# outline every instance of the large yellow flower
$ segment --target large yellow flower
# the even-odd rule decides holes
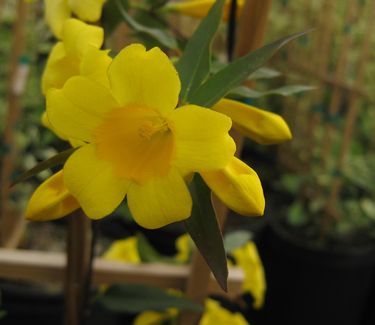
[[[49,119],[54,129],[70,138],[85,142],[83,146],[73,153],[64,166],[64,182],[70,192],[78,201],[85,212],[90,218],[99,219],[109,214],[127,197],[129,207],[135,220],[145,228],[157,228],[173,222],[189,218],[191,211],[192,201],[184,179],[187,174],[194,172],[204,172],[224,168],[229,162],[235,151],[235,143],[228,133],[231,126],[231,120],[222,114],[193,105],[189,105],[176,109],[180,87],[180,82],[176,71],[166,55],[159,48],[154,48],[147,52],[142,45],[136,44],[123,49],[113,61],[108,70],[110,89],[97,82],[82,76],[70,78],[61,90],[51,89],[47,95],[47,110]]]
[[[66,19],[70,18],[73,14],[77,16],[80,20],[91,22],[95,22],[99,20],[101,15],[103,5],[106,0],[45,0],[45,18],[49,26],[53,32],[56,37],[61,38],[63,33],[63,24]]]
[[[166,9],[180,13],[186,15],[197,18],[202,18],[206,16],[216,0],[187,0],[180,2],[171,2],[167,4]],[[230,10],[231,0],[226,0],[224,7],[223,16],[223,20],[227,21],[229,18],[229,14]],[[240,15],[242,11],[245,1],[243,0],[237,0],[237,14]]]

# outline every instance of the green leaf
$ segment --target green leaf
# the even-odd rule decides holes
[[[175,49],[178,47],[175,39],[168,31],[156,28],[148,27],[143,25],[139,23],[135,20],[129,15],[124,7],[121,2],[121,0],[116,0],[120,13],[126,23],[137,32],[145,33],[155,39],[161,44],[166,47],[171,49]]]
[[[173,258],[167,257],[162,255],[153,247],[145,236],[141,233],[137,233],[137,244],[138,252],[142,261],[143,262],[148,263],[163,262],[167,263],[176,264]]]
[[[242,230],[238,231],[231,232],[225,235],[224,240],[224,244],[226,252],[229,253],[245,244],[250,240],[252,236],[250,232]]]
[[[193,200],[193,204],[192,215],[185,222],[186,228],[192,239],[210,268],[219,284],[225,292],[227,289],[227,281],[228,273],[227,264],[222,235],[211,200],[211,194],[210,190],[204,182],[200,175],[196,174],[189,187]]]
[[[265,91],[260,91],[249,88],[245,86],[240,86],[235,88],[229,92],[229,96],[232,97],[259,98],[271,95],[276,95],[289,96],[297,94],[303,92],[316,89],[316,87],[303,85],[288,85],[281,87]]]
[[[103,28],[105,32],[106,37],[107,37],[112,34],[112,33],[116,28],[121,21],[122,21],[122,17],[119,11],[117,3],[116,4],[117,0],[110,0],[105,3],[103,10],[102,20],[101,18]],[[127,0],[121,0],[123,8],[126,10],[130,7]]]
[[[212,7],[206,17],[201,22],[188,42],[180,59],[176,65],[181,81],[181,89],[180,98],[182,103],[189,101],[190,93],[194,92],[208,76],[210,71],[211,49],[211,45],[220,23],[223,12],[224,0],[218,0]]]
[[[189,310],[198,312],[202,312],[203,307],[185,298],[170,294],[166,292],[162,289],[150,286],[137,284],[123,284],[119,285],[111,286],[104,294],[98,297],[98,301],[108,309],[113,312],[134,313],[138,313],[149,310],[162,312],[169,308],[176,308],[180,310]]]
[[[235,60],[210,78],[197,89],[189,98],[190,103],[208,107],[210,107],[230,92],[234,88],[238,86],[246,80],[250,74],[257,70],[283,46],[292,40],[307,33],[307,31],[305,31],[282,38],[276,41]]]
[[[282,75],[281,72],[277,71],[277,70],[266,67],[261,67],[255,71],[249,76],[248,80],[268,79],[270,79],[278,77]]]
[[[78,147],[76,148],[71,148],[62,152],[61,152],[54,156],[46,160],[41,162],[34,167],[18,176],[13,182],[11,186],[15,186],[14,185],[24,181],[41,172],[45,170],[56,166],[64,163],[70,156],[74,151],[78,149]]]

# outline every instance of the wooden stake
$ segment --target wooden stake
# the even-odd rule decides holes
[[[65,325],[82,325],[84,321],[86,303],[87,297],[86,295],[87,281],[90,281],[89,277],[90,273],[91,239],[91,221],[79,210],[70,216],[68,222],[67,255],[67,264],[66,273],[65,292],[66,314]]]
[[[262,45],[267,24],[268,14],[271,6],[272,0],[265,0],[261,1],[255,0],[248,0],[244,7],[242,16],[240,20],[237,37],[237,41],[235,53],[237,57],[243,56],[249,52],[254,50]],[[186,293],[187,297],[201,304],[207,296],[209,287],[208,286],[210,275],[210,270],[202,257],[197,250],[192,260],[190,275],[187,282]],[[223,230],[228,213],[228,208],[220,201],[214,197],[214,206],[218,219],[220,225]],[[180,325],[190,325],[197,324],[200,318],[200,314],[187,312],[181,314]],[[240,156],[243,144],[243,137],[232,129],[232,135],[234,136],[237,146],[237,150],[236,155]]]
[[[11,192],[10,188],[11,182],[11,177],[14,170],[17,154],[15,139],[15,126],[21,115],[20,96],[21,94],[15,91],[15,86],[19,81],[19,60],[24,51],[26,46],[25,27],[27,16],[27,3],[23,0],[17,0],[16,22],[14,23],[12,36],[13,40],[9,65],[10,65],[7,95],[8,107],[5,119],[5,126],[3,138],[3,143],[7,151],[2,158],[0,175],[1,181],[0,214],[0,245],[10,247],[14,245],[18,242],[16,234],[23,233],[19,230],[23,227],[24,220],[23,216],[12,211],[9,202]]]

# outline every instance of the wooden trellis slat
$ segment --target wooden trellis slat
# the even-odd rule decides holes
[[[93,265],[93,284],[97,286],[104,284],[133,283],[140,283],[152,285],[164,288],[173,288],[184,290],[190,273],[190,267],[187,265],[169,265],[158,263],[141,264],[137,265],[111,261],[106,260],[102,258],[95,258]],[[67,261],[65,253],[52,252],[8,249],[0,248],[0,277],[15,280],[33,281],[47,283],[59,283],[63,284],[66,274]],[[228,295],[234,297],[242,292],[243,273],[240,268],[230,268],[228,282]],[[222,294],[222,290],[217,284],[215,279],[210,275],[208,283],[208,288],[209,292]]]

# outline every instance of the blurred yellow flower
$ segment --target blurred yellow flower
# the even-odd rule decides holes
[[[69,18],[74,14],[81,20],[89,22],[95,22],[99,20],[101,15],[103,5],[106,0],[45,0],[45,18],[49,26],[53,32],[55,36],[59,38],[63,37],[63,25],[65,20]]]
[[[29,201],[26,211],[25,217],[30,220],[39,221],[51,220],[60,218],[70,213],[79,208],[79,203],[70,194],[65,186],[63,179],[63,171],[60,171],[47,179],[36,189]]]
[[[128,263],[137,264],[141,263],[141,259],[138,252],[138,246],[136,237],[130,237],[123,240],[117,240],[113,242],[109,248],[103,255],[104,258],[108,260],[124,262]]]
[[[187,234],[183,234],[177,238],[176,243],[177,254],[175,256],[175,260],[181,263],[187,263],[189,260],[191,253],[191,239],[189,235]]]
[[[169,320],[178,316],[178,310],[174,308],[170,308],[165,311],[166,312],[146,311],[138,315],[135,319],[133,323],[133,325],[160,325],[164,324]]]
[[[248,325],[248,323],[243,316],[239,313],[232,313],[228,310],[222,307],[217,301],[210,299],[206,299],[205,304],[205,310],[200,321],[199,320],[199,325]],[[178,309],[170,308],[164,312],[146,311],[138,315],[132,325],[155,325],[170,324],[174,324],[173,320],[178,316]]]
[[[180,82],[176,71],[166,55],[159,48],[154,48],[147,52],[142,45],[136,44],[123,49],[113,60],[108,70],[110,89],[91,79],[81,76],[70,78],[61,89],[51,89],[47,95],[47,111],[49,120],[54,130],[69,137],[86,143],[71,155],[64,167],[64,181],[70,193],[77,199],[85,213],[91,218],[96,219],[104,217],[112,212],[122,201],[127,194],[129,207],[136,222],[146,228],[158,228],[170,223],[188,218],[191,212],[192,201],[183,176],[193,172],[202,172],[224,168],[229,162],[235,151],[235,143],[228,133],[231,126],[231,120],[222,114],[193,105],[189,105],[176,109],[180,87]]]
[[[244,317],[240,313],[236,312],[237,313],[232,313],[228,310],[222,307],[221,307],[220,303],[216,301],[211,299],[207,299],[205,303],[205,311],[198,325],[248,325],[248,323]]]
[[[186,0],[181,2],[171,2],[166,5],[166,9],[175,12],[197,18],[202,18],[206,16],[214,3],[215,3],[215,0]],[[223,20],[226,21],[229,19],[229,14],[230,10],[231,0],[226,0],[224,7],[223,16]],[[237,17],[241,14],[245,1],[246,0],[237,0]]]
[[[260,144],[278,144],[289,140],[293,137],[290,130],[284,119],[280,116],[271,112],[268,112],[240,102],[238,101],[227,99],[223,99],[213,106],[214,110],[222,113],[230,117],[233,122],[233,127],[245,136]]]
[[[237,265],[243,269],[245,277],[243,285],[243,291],[251,293],[254,299],[253,307],[257,309],[263,307],[266,288],[266,283],[264,271],[262,263],[257,250],[256,245],[252,242],[250,242],[245,245],[239,248],[235,249],[232,253],[237,263]]]

